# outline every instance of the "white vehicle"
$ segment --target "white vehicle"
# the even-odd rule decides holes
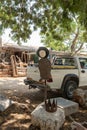
[[[52,89],[61,89],[64,94],[65,94],[67,98],[72,98],[73,94],[73,92],[77,87],[86,86],[87,86],[87,56],[81,55],[72,56],[69,54],[60,54],[62,55],[57,55],[53,57],[51,56],[52,57],[51,62],[52,62],[52,66],[51,75],[52,73],[53,82],[47,82],[47,83],[50,87]],[[27,68],[27,77],[24,81],[25,84],[30,86],[33,87],[37,87],[41,88],[41,86],[37,84],[35,84],[35,80],[36,81],[38,82],[40,78],[40,73],[38,67],[39,66],[35,63],[32,65],[29,64]]]

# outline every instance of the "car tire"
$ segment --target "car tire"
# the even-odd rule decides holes
[[[43,58],[47,58],[49,54],[49,50],[45,47],[39,47],[39,49],[37,51],[37,55],[42,58],[39,54],[40,51],[43,50],[46,52],[46,56]]]
[[[66,98],[71,99],[73,98],[73,93],[74,91],[77,87],[77,83],[74,81],[71,80],[69,81],[65,84],[64,93],[66,97]]]

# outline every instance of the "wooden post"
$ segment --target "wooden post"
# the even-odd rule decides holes
[[[17,77],[17,72],[16,63],[16,59],[14,55],[12,55],[11,58],[11,63],[13,72],[13,76],[16,77]]]

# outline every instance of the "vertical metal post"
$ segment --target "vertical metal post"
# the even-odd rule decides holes
[[[44,97],[44,101],[46,101],[47,97],[47,90],[46,79],[45,81],[45,90]]]

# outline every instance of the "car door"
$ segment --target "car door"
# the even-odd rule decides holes
[[[80,67],[80,85],[78,86],[86,86],[87,84],[87,58],[81,57],[80,59],[79,57]]]
[[[74,74],[78,76],[78,71],[77,66],[73,57],[69,56],[59,56],[61,57],[57,57],[53,62],[52,67],[52,71],[53,83],[49,86],[53,86],[52,87],[60,89],[62,85],[64,78],[66,75]]]

